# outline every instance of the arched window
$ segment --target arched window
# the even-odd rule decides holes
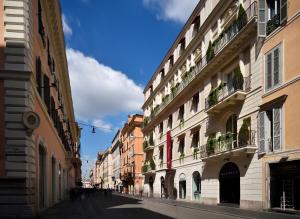
[[[192,188],[193,194],[192,194],[195,200],[198,200],[200,198],[201,190],[201,177],[199,172],[197,171],[195,171],[192,176],[193,178],[192,183],[193,181],[192,186]]]
[[[184,173],[181,173],[179,177],[179,198],[181,199],[185,199],[186,197],[186,178]]]

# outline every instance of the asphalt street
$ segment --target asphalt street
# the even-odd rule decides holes
[[[248,211],[230,207],[208,206],[171,201],[167,200],[163,201],[159,199],[147,199],[141,200],[134,198],[114,194],[105,196],[104,194],[98,192],[87,197],[84,200],[68,201],[61,203],[45,211],[40,217],[42,219],[65,219],[69,218],[76,219],[80,219],[107,218],[111,219],[116,218],[129,219],[133,219],[137,218],[142,219],[166,219],[171,218],[194,219],[204,218],[205,219],[213,219],[217,218],[222,219],[235,219],[239,218],[252,219],[300,219],[300,216],[289,215],[278,213],[262,212]]]

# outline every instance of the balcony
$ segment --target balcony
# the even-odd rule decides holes
[[[223,82],[216,88],[210,92],[209,96],[206,98],[205,103],[205,109],[206,113],[211,114],[220,112],[223,109],[228,106],[234,105],[239,102],[245,100],[247,93],[250,89],[251,82],[250,77],[245,77],[237,84],[230,84],[230,85]]]
[[[237,133],[229,133],[223,134],[217,138],[208,138],[207,144],[200,146],[200,156],[203,161],[208,161],[214,159],[222,159],[227,158],[230,156],[239,156],[242,154],[254,154],[257,148],[255,144],[255,138],[256,132],[252,130],[246,132],[235,134]]]
[[[142,167],[142,174],[154,174],[156,169],[156,166],[154,161],[152,157],[150,160],[151,161],[145,162],[145,163]]]
[[[144,129],[147,129],[159,114],[166,110],[167,106],[171,105],[175,102],[174,99],[178,99],[186,93],[190,87],[195,86],[200,83],[203,78],[225,63],[226,62],[230,61],[230,57],[234,57],[237,53],[238,54],[242,46],[252,38],[255,36],[257,28],[257,2],[253,2],[245,12],[245,16],[237,20],[225,31],[219,35],[215,42],[212,43],[211,47],[211,51],[206,53],[206,55],[198,62],[196,66],[192,67],[189,71],[185,73],[185,76],[181,83],[175,84],[171,89],[171,93],[166,95],[163,99],[162,103],[156,106],[152,111],[150,116],[146,118],[146,122],[144,125]]]
[[[153,137],[151,140],[151,136],[148,142],[146,139],[143,144],[143,148],[144,152],[146,152],[154,149],[154,144]]]

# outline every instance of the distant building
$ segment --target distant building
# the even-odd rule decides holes
[[[121,171],[120,161],[121,157],[120,156],[120,130],[118,130],[112,142],[111,150],[112,156],[112,178],[114,189],[121,192],[122,182],[120,178]]]
[[[75,120],[65,48],[66,48],[64,37],[60,5],[60,1],[44,1],[40,0],[20,1],[7,0],[1,2],[0,13],[1,17],[0,52],[0,198],[0,214],[2,218],[13,217],[34,217],[40,212],[67,198],[69,189],[81,184],[80,137],[80,130]]]
[[[141,128],[143,120],[143,116],[137,114],[128,117],[128,121],[127,122],[122,129],[120,134],[120,138],[121,164],[121,178],[122,182],[123,192],[129,194],[137,194],[143,190],[143,176],[141,171],[141,167],[144,159],[143,152],[143,134]]]

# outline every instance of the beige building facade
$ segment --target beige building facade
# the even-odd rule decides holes
[[[80,137],[80,129],[75,121],[67,63],[60,7],[59,1],[23,0],[18,1],[8,0],[0,2],[0,42],[1,46],[0,55],[0,160],[0,217],[34,217],[42,211],[67,198],[69,189],[81,184]]]
[[[273,3],[269,1],[263,1],[260,3],[265,3],[266,11],[266,21],[267,29],[266,34],[262,31],[259,33],[264,40],[261,52],[264,56],[263,81],[262,85],[263,89],[262,102],[259,113],[259,155],[263,162],[263,196],[264,208],[280,209],[286,211],[300,211],[300,141],[299,128],[300,122],[299,116],[300,110],[299,100],[300,94],[300,64],[298,58],[300,55],[300,2],[291,0],[287,1],[280,0]]]

